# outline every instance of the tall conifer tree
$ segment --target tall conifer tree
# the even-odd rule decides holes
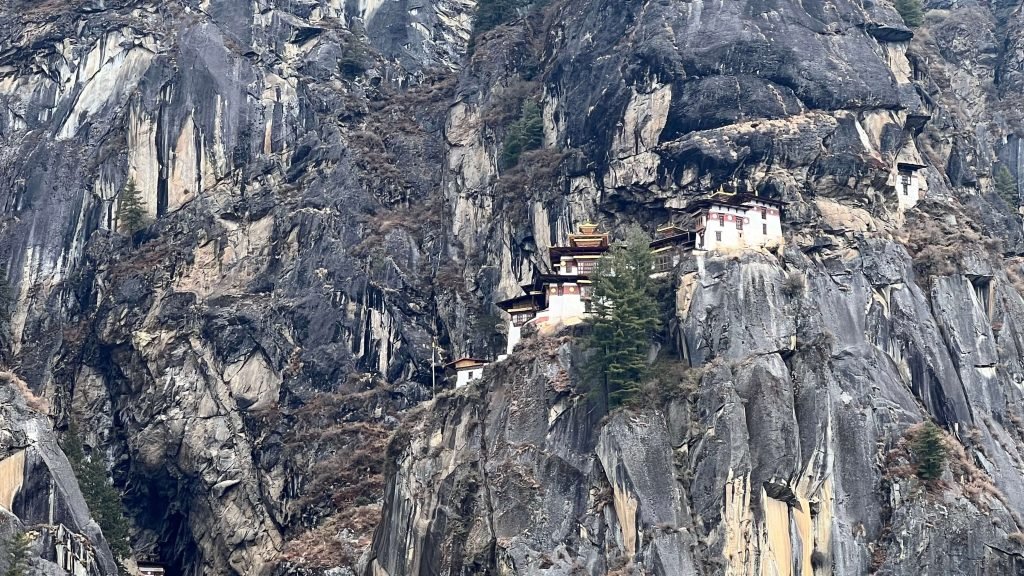
[[[653,260],[649,247],[650,238],[639,229],[630,229],[624,242],[616,243],[599,263],[594,279],[594,305],[590,346],[594,353],[590,368],[595,376],[602,381],[604,392],[611,407],[619,406],[633,397],[648,374],[647,360],[652,338],[660,326],[658,303],[653,295],[651,275]]]
[[[142,228],[145,223],[145,211],[143,205],[141,193],[137,187],[134,179],[129,179],[124,188],[121,192],[118,199],[117,220],[117,225],[120,230],[130,235]]]
[[[1020,204],[1018,190],[1018,183],[1008,168],[1004,164],[999,164],[994,170],[994,186],[996,191],[1011,207],[1015,208]]]

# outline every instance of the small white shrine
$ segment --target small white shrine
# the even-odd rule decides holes
[[[895,189],[899,206],[903,211],[916,205],[927,190],[927,185],[922,173],[927,166],[916,162],[898,162],[895,171],[890,174],[890,183]]]
[[[165,576],[165,568],[161,565],[150,563],[141,563],[137,564],[139,576]]]
[[[468,357],[464,357],[456,360],[445,365],[446,372],[451,376],[453,375],[455,388],[460,388],[467,385],[472,381],[482,378],[484,368],[489,361]]]

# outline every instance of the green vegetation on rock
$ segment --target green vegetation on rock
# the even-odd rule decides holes
[[[1020,204],[1018,190],[1018,183],[1016,179],[1007,167],[1002,164],[998,164],[993,171],[994,188],[998,195],[1010,206],[1015,208]]]
[[[116,557],[125,559],[131,555],[128,522],[124,516],[121,495],[109,480],[102,459],[95,457],[87,458],[84,452],[83,444],[76,426],[72,424],[62,438],[61,446],[71,465],[90,511],[102,530],[104,535]]]
[[[590,368],[595,377],[600,378],[610,407],[620,406],[638,394],[649,372],[648,357],[652,337],[660,326],[658,302],[653,294],[653,284],[650,278],[653,261],[649,246],[650,238],[639,229],[630,229],[624,242],[616,243],[600,261],[594,279],[592,331],[588,345],[593,352]]]
[[[28,564],[29,548],[31,540],[27,533],[21,532],[17,532],[11,536],[6,545],[8,559],[7,568],[3,576],[29,576],[29,568]]]
[[[124,188],[119,195],[118,201],[117,218],[117,227],[121,230],[128,234],[132,234],[142,228],[145,223],[145,212],[142,201],[141,193],[137,187],[134,180],[130,179],[126,184]]]
[[[916,473],[919,479],[927,483],[933,483],[941,477],[947,454],[947,450],[944,440],[942,431],[932,422],[927,422],[914,435],[911,446],[917,463]]]
[[[515,166],[523,152],[540,148],[543,143],[543,120],[540,107],[534,100],[526,100],[522,106],[520,117],[509,128],[502,150],[501,161],[504,168],[510,168]]]
[[[481,0],[478,4],[477,14],[474,22],[473,37],[492,29],[515,18],[519,9],[531,4],[529,0]]]
[[[921,0],[895,0],[895,7],[903,19],[906,25],[913,28],[920,26],[923,22],[923,10]]]

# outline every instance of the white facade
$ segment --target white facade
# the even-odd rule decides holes
[[[698,215],[697,228],[699,234],[695,248],[704,250],[735,249],[762,247],[782,239],[781,216],[779,208],[762,202],[753,201],[741,206],[732,206],[721,204],[712,205]]]
[[[573,283],[548,286],[547,309],[539,314],[538,318],[545,318],[540,322],[552,322],[582,319],[587,313],[586,306],[582,297],[580,285]]]
[[[507,345],[506,354],[511,355],[515,346],[516,346],[521,339],[521,326],[516,325],[511,319],[509,320],[507,334]]]
[[[915,206],[923,195],[926,190],[927,186],[924,180],[921,176],[922,169],[910,169],[901,167],[890,174],[890,184],[895,188],[898,204],[901,210],[906,210]]]
[[[456,378],[455,387],[460,388],[466,386],[472,381],[482,378],[483,374],[483,366],[461,369],[456,370]]]

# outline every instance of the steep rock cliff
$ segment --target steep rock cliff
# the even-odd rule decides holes
[[[509,23],[472,38],[473,0],[291,2],[91,0],[0,3],[0,247],[14,302],[8,361],[49,404],[58,430],[75,421],[125,492],[135,554],[185,574],[260,574],[355,569],[379,516],[383,518],[367,561],[388,572],[573,569],[602,574],[634,560],[657,573],[760,570],[772,563],[856,573],[869,567],[914,574],[920,556],[938,573],[974,564],[993,574],[1012,569],[1015,496],[1019,480],[1014,403],[1021,379],[1013,281],[1019,274],[1020,226],[1014,210],[991,191],[995,162],[1020,175],[1021,8],[1018,2],[930,4],[925,26],[911,31],[889,3],[558,1],[524,8]],[[584,407],[572,375],[523,373],[518,358],[490,373],[485,391],[426,405],[401,427],[397,417],[429,396],[442,358],[492,354],[503,345],[493,302],[509,296],[578,221],[593,218],[612,231],[635,221],[651,229],[693,197],[725,185],[787,200],[787,252],[679,271],[678,330],[670,337],[705,374],[695,392],[641,415],[617,414],[602,426],[600,407]],[[908,497],[907,478],[887,474],[879,461],[898,460],[906,428],[930,414],[964,444],[972,480],[950,482],[951,506]],[[526,99],[542,104],[544,144],[509,166],[502,147]],[[114,232],[118,192],[129,178],[138,183],[153,223],[131,239]],[[913,209],[895,197],[896,163],[924,164],[929,201]],[[807,282],[800,297],[779,293],[781,277],[800,272]],[[450,486],[413,491],[412,478],[442,471]],[[1005,498],[958,497],[990,479]],[[400,467],[387,468],[384,447],[398,428],[392,451]],[[985,318],[972,306],[992,287]],[[942,553],[966,539],[964,558]]]

